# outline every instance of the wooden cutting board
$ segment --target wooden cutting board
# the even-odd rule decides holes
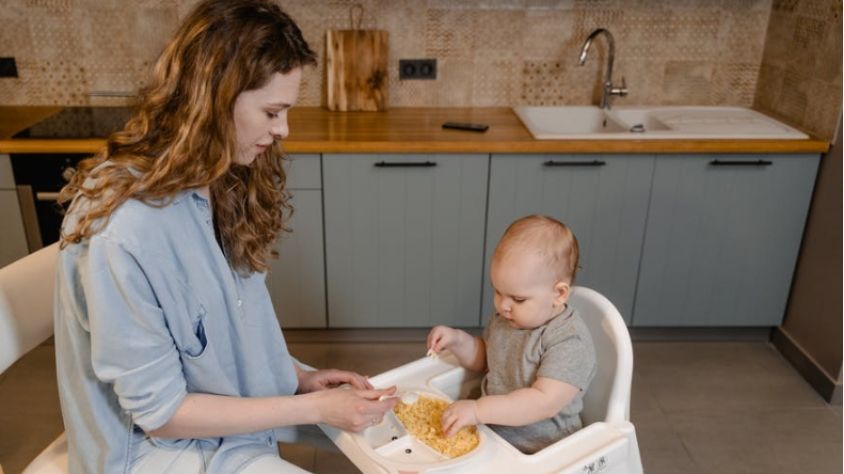
[[[333,111],[384,111],[387,106],[388,78],[388,32],[380,30],[328,30],[326,34],[326,68],[327,108]]]

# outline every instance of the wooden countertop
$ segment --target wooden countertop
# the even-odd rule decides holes
[[[333,112],[317,107],[300,107],[291,110],[289,119],[291,134],[283,144],[288,153],[822,153],[828,151],[829,143],[820,139],[791,140],[535,140],[510,108],[396,108],[381,112]],[[60,110],[56,107],[0,107],[0,153],[93,153],[105,143],[104,139],[7,139],[13,134]],[[490,129],[483,133],[441,129],[441,124],[446,121],[487,123]],[[11,124],[22,124],[16,130]]]

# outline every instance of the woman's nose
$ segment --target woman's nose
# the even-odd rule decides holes
[[[285,139],[289,134],[289,128],[286,119],[281,121],[270,130],[271,135],[273,136],[275,140]]]

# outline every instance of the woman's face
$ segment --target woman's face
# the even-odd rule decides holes
[[[233,114],[237,144],[236,164],[250,165],[257,156],[267,150],[274,142],[288,136],[287,112],[294,105],[298,95],[302,69],[296,68],[285,74],[279,73],[273,74],[265,85],[257,89],[244,91],[236,98]]]

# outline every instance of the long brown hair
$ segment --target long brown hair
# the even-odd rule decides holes
[[[316,64],[315,56],[292,19],[270,0],[206,0],[197,5],[181,25],[157,61],[150,84],[143,90],[135,113],[122,130],[111,135],[105,147],[91,158],[80,163],[75,173],[60,194],[60,203],[70,202],[71,211],[76,207],[76,197],[84,197],[87,202],[71,229],[62,229],[61,247],[87,239],[100,230],[114,210],[128,199],[137,199],[152,205],[164,206],[180,191],[191,188],[210,186],[217,232],[229,263],[241,273],[266,270],[273,246],[292,210],[285,187],[286,176],[282,166],[284,157],[280,144],[276,143],[247,166],[233,164],[236,153],[233,107],[240,92],[261,88],[275,72],[288,73],[295,68]]]

